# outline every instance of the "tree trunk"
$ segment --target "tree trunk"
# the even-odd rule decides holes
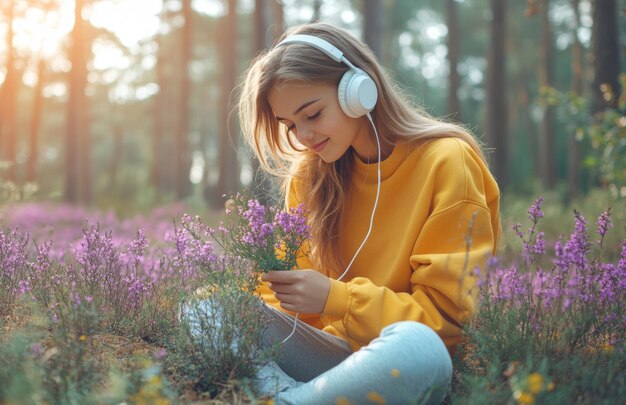
[[[164,92],[165,82],[162,64],[165,63],[161,54],[162,42],[159,46],[156,67],[155,65],[158,86],[159,90],[154,99],[153,107],[152,150],[152,158],[150,176],[150,181],[153,188],[158,199],[161,194],[162,188],[164,184],[162,176],[163,172],[162,169],[164,162],[162,151],[163,147],[164,129],[164,120],[163,115],[165,111],[164,105],[165,103],[165,97]]]
[[[618,17],[619,11],[615,0],[593,0],[593,17],[592,40],[594,77],[592,90],[593,100],[592,111],[595,113],[610,108],[617,108],[618,100],[622,90],[619,83],[620,61],[620,50],[618,40]],[[604,96],[612,93],[612,97]]]
[[[9,162],[9,166],[6,175],[7,180],[14,182],[16,181],[16,108],[18,85],[19,80],[18,73],[15,67],[15,50],[13,46],[14,32],[13,25],[15,6],[11,3],[7,9],[7,23],[8,29],[6,38],[7,56],[7,62],[6,73],[0,94],[0,161],[4,159]]]
[[[583,88],[584,65],[583,60],[583,48],[577,33],[580,26],[579,0],[571,0],[571,6],[574,12],[575,17],[575,21],[572,33],[573,40],[572,49],[572,77],[571,90],[574,96],[581,96]],[[576,131],[569,134],[568,143],[568,165],[567,169],[568,189],[569,198],[572,200],[579,195],[580,187],[580,178],[579,174],[580,162],[578,142],[576,138]]]
[[[505,47],[506,25],[506,2],[501,0],[491,0],[492,17],[490,39],[490,48],[488,58],[487,101],[487,137],[489,146],[495,148],[495,159],[493,167],[493,171],[503,189],[507,186],[508,176],[507,162],[508,154],[508,129],[506,88],[507,88],[506,77]]]
[[[281,9],[280,16],[282,16],[282,6],[278,0],[272,0],[269,2],[266,0],[255,0],[255,22],[256,42],[253,51],[253,56],[268,48],[279,38],[282,33],[282,18],[279,18],[277,7]],[[273,191],[269,180],[266,173],[261,170],[259,162],[256,156],[252,156],[251,161],[253,176],[253,182],[252,186],[255,198],[259,199],[262,203],[266,204],[270,203]],[[271,32],[273,26],[275,31]],[[320,2],[315,3],[319,5]]]
[[[237,63],[237,25],[236,0],[228,0],[228,12],[222,20],[222,28],[218,31],[223,34],[218,38],[218,43],[221,50],[222,71],[220,113],[222,127],[220,131],[219,160],[219,175],[215,198],[215,203],[219,205],[223,203],[222,196],[237,191],[239,183],[239,171],[237,159],[238,139],[238,128],[235,118],[235,114],[231,114],[230,103],[230,96],[235,86]]]
[[[321,17],[321,8],[323,1],[324,0],[314,0],[313,3],[313,14],[311,20],[311,22],[316,22],[320,21]]]
[[[275,24],[278,29],[276,35],[277,39],[281,35],[285,28],[283,3],[282,0],[276,0],[272,1],[273,15],[275,19]]]
[[[270,47],[282,33],[282,18],[279,23],[276,7],[281,8],[282,6],[279,0],[255,0],[254,30],[255,32],[255,46],[253,50],[254,55],[253,56]],[[275,31],[271,32],[272,28]]]
[[[545,187],[551,190],[556,184],[554,141],[555,136],[554,123],[554,111],[553,107],[544,105],[544,114],[540,126],[540,139],[539,143],[540,167],[540,176]],[[541,0],[539,10],[541,29],[541,61],[538,68],[539,83],[542,88],[552,87],[553,83],[553,37],[551,25],[549,18],[549,0]]]
[[[158,31],[156,35],[157,51],[157,59],[155,67],[156,79],[159,89],[153,100],[152,109],[152,121],[153,125],[152,130],[152,157],[150,173],[150,181],[155,193],[156,199],[159,200],[165,183],[163,180],[164,175],[168,170],[163,170],[163,167],[167,161],[164,157],[163,149],[165,129],[164,130],[165,120],[164,115],[166,111],[165,103],[167,78],[165,72],[165,65],[167,58],[165,48],[164,34]],[[167,13],[166,0],[164,0],[160,16],[161,20],[161,24],[165,24]]]
[[[191,114],[190,106],[191,86],[191,81],[189,72],[192,55],[192,20],[193,12],[191,6],[191,0],[183,0],[183,5],[182,10],[185,22],[182,29],[181,85],[179,119],[178,124],[176,147],[176,194],[179,200],[189,195],[190,191],[190,185],[189,174],[190,168],[189,133]]]
[[[45,81],[44,77],[46,68],[46,61],[41,55],[38,62],[37,75],[37,82],[34,91],[34,101],[32,118],[30,130],[29,143],[29,150],[27,164],[27,173],[26,178],[27,182],[36,183],[37,181],[37,164],[39,152],[38,151],[38,138],[42,119],[43,105],[43,89]]]
[[[448,38],[447,44],[448,48],[448,52],[447,56],[450,70],[449,77],[447,112],[457,121],[461,121],[460,101],[458,95],[459,84],[458,63],[459,39],[459,25],[456,2],[455,0],[447,0],[447,16]]]
[[[124,134],[122,126],[120,123],[115,123],[113,126],[113,151],[109,171],[109,185],[108,189],[112,191],[116,195],[118,195],[118,175],[121,164],[123,153]]]
[[[381,43],[383,19],[383,6],[381,0],[364,0],[362,4],[363,5],[364,27],[364,40],[369,46],[375,55],[380,59],[381,57]]]
[[[79,154],[80,179],[81,191],[81,202],[89,205],[92,201],[92,159],[91,154],[92,146],[92,142],[90,130],[90,121],[91,99],[86,96],[85,91],[87,80],[87,72],[85,68],[84,85],[81,95],[82,100],[81,107],[81,112],[79,124],[80,126],[80,144],[81,150]]]
[[[75,21],[73,29],[70,35],[71,45],[69,52],[69,58],[71,65],[71,69],[69,73],[69,97],[67,107],[67,127],[65,141],[65,183],[64,198],[67,202],[74,203],[79,202],[79,154],[88,152],[80,148],[85,146],[81,134],[84,129],[83,125],[86,80],[85,31],[84,27],[85,23],[81,16],[85,0],[76,0],[74,12],[75,16]]]

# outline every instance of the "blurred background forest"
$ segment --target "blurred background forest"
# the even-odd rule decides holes
[[[118,209],[122,207],[145,208],[180,200],[221,207],[223,194],[254,187],[258,165],[239,135],[236,109],[237,85],[250,60],[277,39],[285,27],[319,19],[345,28],[367,42],[391,74],[431,114],[464,123],[488,146],[491,167],[505,194],[530,194],[542,190],[556,190],[564,203],[600,187],[619,200],[626,198],[626,126],[623,66],[626,62],[626,2],[615,0],[136,0],[1,0],[0,5],[0,188],[0,201],[28,198],[58,201]]]

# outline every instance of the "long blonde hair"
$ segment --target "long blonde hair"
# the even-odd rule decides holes
[[[341,77],[349,68],[342,63],[336,62],[320,51],[307,44],[291,44],[287,46],[275,47],[259,55],[253,62],[245,75],[239,102],[239,114],[243,135],[256,154],[262,167],[269,173],[283,177],[283,193],[287,190],[289,179],[296,177],[300,185],[301,197],[307,205],[311,230],[311,256],[313,263],[326,273],[339,272],[344,266],[335,248],[341,220],[342,210],[350,190],[349,184],[353,168],[352,148],[334,163],[326,163],[313,152],[298,148],[285,126],[279,124],[268,102],[268,94],[272,88],[290,82],[323,83],[338,84]],[[424,141],[435,138],[454,137],[464,140],[484,159],[479,142],[462,126],[435,119],[412,103],[399,87],[392,83],[369,48],[363,43],[344,30],[324,23],[314,23],[294,27],[287,31],[279,41],[292,34],[305,34],[322,38],[341,50],[349,61],[370,75],[376,84],[379,95],[377,103],[371,115],[379,131],[381,144],[383,148],[399,143]]]

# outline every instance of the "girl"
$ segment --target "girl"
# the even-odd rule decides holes
[[[391,82],[367,46],[348,33],[328,24],[316,23],[292,28],[280,43],[256,59],[246,74],[240,101],[240,118],[243,131],[262,165],[270,173],[284,176],[284,191],[287,208],[305,204],[311,229],[308,256],[300,261],[298,271],[265,273],[259,291],[273,316],[266,344],[283,341],[291,332],[296,314],[300,316],[294,335],[281,344],[281,357],[260,370],[256,381],[259,394],[275,397],[275,403],[311,404],[340,403],[438,403],[445,397],[451,380],[452,368],[450,354],[461,339],[461,326],[475,308],[474,280],[470,276],[495,250],[499,233],[499,189],[487,166],[478,142],[460,126],[439,121],[413,106]]]

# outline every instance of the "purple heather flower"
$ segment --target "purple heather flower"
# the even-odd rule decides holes
[[[546,286],[547,276],[545,272],[542,268],[538,268],[534,274],[533,281],[532,279],[533,294],[542,297],[544,294],[545,288]]]
[[[147,289],[142,281],[135,277],[131,277],[126,280],[127,286],[128,284],[127,290],[130,308],[134,310],[138,309],[141,305],[143,300],[143,296]]]
[[[213,245],[210,241],[205,241],[197,239],[190,239],[185,253],[186,256],[194,268],[200,267],[207,268],[211,268],[213,263],[218,259]]]
[[[569,310],[571,308],[572,304],[572,298],[569,296],[565,296],[565,297],[562,304],[562,309],[565,311]]]
[[[30,346],[29,350],[31,355],[35,358],[37,358],[44,354],[44,349],[40,343],[32,343]]]
[[[475,267],[472,274],[473,274],[474,277],[476,277],[476,282],[478,287],[481,287],[486,284],[487,281],[486,280],[481,271],[479,267]]]
[[[148,242],[145,233],[142,229],[137,229],[137,237],[131,242],[130,247],[130,251],[137,257],[143,256],[148,246]]]
[[[496,290],[494,293],[494,300],[511,300],[516,301],[526,294],[527,288],[523,279],[523,275],[519,274],[515,266],[507,269],[497,269],[494,274]]]
[[[522,225],[519,223],[517,223],[512,226],[512,230],[514,230],[516,234],[519,238],[523,240],[525,235],[524,234],[521,230]]]
[[[174,242],[176,249],[181,255],[185,255],[189,241],[188,233],[183,229],[178,229],[175,231],[174,238]]]
[[[70,299],[72,302],[76,307],[80,306],[81,302],[82,302],[79,294],[73,291],[71,292],[70,293]]]
[[[0,270],[6,278],[11,279],[19,276],[18,273],[25,267],[27,260],[27,247],[29,240],[29,233],[21,233],[16,229],[9,233],[6,234],[0,230]]]
[[[276,213],[275,222],[285,233],[292,233],[305,240],[309,235],[310,228],[307,223],[306,213],[303,204],[299,204],[298,206],[287,211],[283,211]]]
[[[155,360],[160,361],[164,359],[167,355],[167,350],[164,348],[159,348],[154,355]]]
[[[43,278],[46,273],[50,270],[52,263],[50,256],[51,245],[51,241],[46,241],[46,242],[36,247],[37,252],[35,262],[31,264],[35,277]]]
[[[597,232],[600,236],[599,244],[601,248],[605,236],[608,231],[613,225],[610,212],[611,210],[611,204],[602,213],[598,218],[597,223]]]
[[[122,266],[119,255],[114,246],[112,235],[112,231],[100,232],[99,225],[83,230],[84,236],[76,250],[76,260],[81,266],[79,275],[90,287],[94,288],[104,282],[114,274],[112,273]]]
[[[210,234],[228,255],[238,256],[252,262],[260,269],[264,270],[293,269],[297,264],[297,258],[301,255],[300,248],[309,235],[309,229],[303,204],[287,211],[282,211],[273,207],[267,208],[255,199],[245,200],[238,194],[232,201],[233,207],[229,207],[234,216],[229,217],[234,221],[227,225],[221,224],[218,228],[219,232]]]
[[[619,269],[622,274],[626,275],[626,240],[625,238],[622,242],[622,254],[620,255],[620,259],[618,265],[617,263],[617,268]]]
[[[544,232],[538,232],[535,241],[535,243],[531,245],[530,249],[531,253],[536,254],[545,254],[546,251],[545,246],[545,241]]]
[[[559,242],[555,243],[555,256],[554,263],[562,272],[567,272],[570,266],[583,270],[588,269],[589,263],[587,255],[591,246],[587,232],[586,222],[583,216],[574,210],[575,220],[575,228],[569,239],[564,245]]]
[[[529,215],[529,219],[534,223],[536,223],[539,219],[544,217],[544,213],[541,209],[544,199],[543,197],[537,197],[539,198],[535,199],[528,211]]]
[[[17,291],[16,291],[19,296],[23,295],[31,291],[31,288],[30,281],[26,279],[24,280],[20,280],[18,286]]]
[[[613,225],[611,221],[611,215],[610,213],[611,207],[609,204],[609,207],[604,211],[602,213],[598,218],[597,223],[597,233],[602,237],[604,237],[608,230],[608,229],[612,227]]]
[[[247,220],[249,225],[251,229],[255,230],[260,229],[265,222],[265,207],[258,202],[258,201],[253,199],[248,201],[248,209],[242,212],[243,218]]]

